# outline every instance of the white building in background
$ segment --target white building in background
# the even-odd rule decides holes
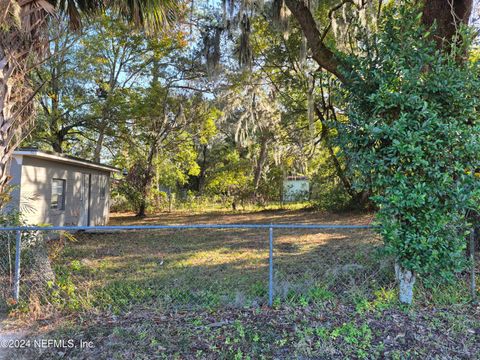
[[[296,202],[305,201],[309,200],[310,188],[309,180],[304,176],[288,176],[283,182],[283,187],[282,198],[283,202]]]

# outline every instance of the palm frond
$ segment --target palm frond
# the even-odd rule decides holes
[[[103,5],[103,1],[83,0],[49,0],[53,3],[60,13],[67,14],[72,29],[77,30],[81,28],[81,23],[82,15],[91,15],[95,13],[99,12],[104,9]]]
[[[182,3],[177,0],[126,0],[124,1],[111,1],[111,6],[109,6],[112,10],[118,12],[121,16],[137,25],[142,27],[150,32],[155,32],[160,31],[168,26],[177,18],[181,11]]]
[[[125,0],[121,1],[107,0],[103,1],[85,0],[49,0],[59,11],[68,15],[72,28],[77,29],[81,28],[81,17],[94,15],[106,11],[107,9],[138,26],[143,28],[148,32],[155,32],[160,31],[171,24],[178,16],[182,7],[182,2],[177,0]]]

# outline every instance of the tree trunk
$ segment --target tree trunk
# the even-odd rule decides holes
[[[101,151],[102,151],[105,134],[106,128],[106,124],[102,124],[100,128],[99,129],[99,135],[97,140],[96,145],[94,152],[94,161],[96,162],[100,162],[101,158]]]
[[[334,151],[334,150],[327,139],[325,139],[325,144],[332,160],[338,177],[339,177],[344,187],[347,192],[352,198],[356,197],[357,194],[354,190],[349,179],[347,178],[343,169]]]
[[[54,151],[58,153],[63,153],[63,150],[62,145],[64,141],[64,140],[60,134],[56,134],[56,135],[51,145],[53,150]]]
[[[367,190],[359,192],[355,191],[350,180],[347,176],[338,158],[335,153],[334,149],[330,142],[329,133],[330,129],[326,124],[326,120],[321,109],[316,104],[315,111],[320,122],[322,126],[322,131],[321,136],[326,147],[334,165],[337,175],[340,179],[344,188],[352,200],[352,202],[355,206],[359,208],[370,207],[370,201],[371,191]]]
[[[449,1],[445,0],[425,0],[422,15],[422,23],[429,29],[435,22],[436,26],[435,32],[432,35],[438,46],[440,48],[445,44],[445,50],[449,51],[450,43],[461,23],[468,24],[472,9],[473,0],[453,0]]]
[[[22,104],[18,104],[16,100],[22,100],[20,96],[14,92],[14,86],[17,85],[19,76],[15,72],[15,67],[10,60],[6,53],[8,49],[3,48],[0,41],[0,194],[4,194],[8,179],[7,171],[12,154],[15,148],[19,143],[21,139],[18,135],[22,130],[15,121],[15,113]],[[1,32],[0,36],[4,36]],[[5,198],[3,195],[1,199]]]
[[[141,200],[140,205],[137,212],[136,217],[142,218],[146,216],[146,199],[144,195]]]
[[[199,195],[202,195],[204,190],[206,181],[207,161],[207,154],[208,150],[207,145],[203,145],[202,153],[203,157],[202,162],[200,166],[200,173],[198,179],[198,188],[197,188]]]
[[[264,165],[267,158],[268,142],[268,140],[263,137],[262,136],[261,143],[261,147],[259,157],[255,171],[254,178],[254,190],[253,194],[254,198],[256,197],[260,182],[263,171]]]
[[[42,36],[46,30],[48,17],[54,12],[54,6],[48,1],[39,2],[35,1],[0,1],[0,133],[0,194],[4,194],[8,179],[7,170],[10,159],[14,150],[31,130],[34,117],[34,111],[33,100],[35,93],[31,84],[28,80],[28,73],[31,69],[33,63],[40,63],[39,59],[45,54],[46,42],[47,37]],[[15,7],[20,7],[20,12],[15,11]]]
[[[8,201],[8,196],[5,196],[6,188],[9,180],[8,169],[13,152],[32,128],[34,116],[33,98],[34,92],[27,78],[27,70],[31,64],[24,54],[35,55],[35,51],[31,48],[32,42],[21,30],[13,29],[9,31],[0,30],[0,208],[5,205],[4,201]],[[42,238],[35,244],[32,261],[33,269],[38,277],[36,281],[43,286],[49,281],[55,280],[45,243]],[[0,13],[0,24],[4,22]],[[35,11],[30,12],[35,15]]]
[[[173,200],[172,202],[173,198],[172,200],[173,193],[172,195],[171,189],[169,189],[168,198],[168,203],[169,201],[168,208],[168,212],[170,213],[172,212]]]
[[[154,175],[153,170],[153,161],[156,149],[158,139],[155,139],[150,146],[149,153],[147,159],[147,166],[145,170],[144,178],[142,186],[142,196],[139,207],[136,217],[146,217],[146,208],[147,202],[148,188]]]
[[[399,286],[399,299],[401,303],[411,304],[413,299],[413,290],[416,279],[416,277],[413,272],[402,267],[396,261],[395,266],[395,273]]]

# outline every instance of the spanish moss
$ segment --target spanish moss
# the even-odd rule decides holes
[[[246,13],[244,14],[242,19],[240,23],[240,29],[241,31],[239,47],[239,63],[241,67],[251,67],[253,58],[251,45],[250,40],[251,29],[250,20]]]
[[[307,78],[308,82],[307,108],[307,116],[309,124],[310,139],[312,142],[315,136],[314,117],[314,98],[315,80],[314,78],[310,73]]]
[[[210,76],[214,75],[217,71],[219,66],[221,53],[220,49],[221,35],[223,31],[223,28],[216,26],[205,29],[202,33],[203,45],[203,53],[206,63],[207,71]]]
[[[289,31],[289,23],[288,19],[290,14],[290,10],[287,7],[284,0],[272,0],[272,20],[275,26],[282,32],[284,37],[288,39]]]

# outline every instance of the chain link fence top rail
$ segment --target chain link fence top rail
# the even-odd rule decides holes
[[[262,306],[284,301],[306,303],[325,300],[333,296],[360,291],[365,293],[392,283],[392,260],[380,255],[382,243],[369,225],[253,224],[194,224],[186,225],[109,226],[93,227],[6,227],[0,229],[2,259],[0,265],[0,307],[5,309],[13,305],[26,312],[45,312],[49,309],[121,311],[135,305],[182,309],[223,306]]]

